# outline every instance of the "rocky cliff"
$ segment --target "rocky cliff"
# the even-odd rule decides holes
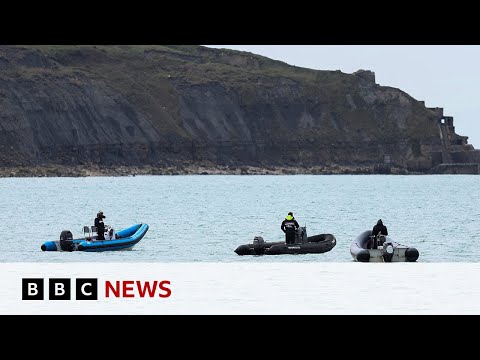
[[[0,167],[27,167],[56,164],[64,166],[143,166],[161,167],[206,162],[226,166],[360,166],[380,169],[393,167],[410,171],[432,172],[441,167],[445,173],[446,164],[480,164],[480,152],[468,144],[467,137],[455,134],[452,117],[444,116],[442,108],[428,108],[401,90],[376,84],[374,72],[360,70],[352,75],[337,71],[320,71],[296,67],[250,53],[196,46],[50,46],[0,46]]]

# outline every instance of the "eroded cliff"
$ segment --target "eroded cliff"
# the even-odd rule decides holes
[[[167,166],[208,161],[214,164],[232,166],[246,165],[257,166],[378,166],[382,164],[408,170],[430,172],[449,163],[480,163],[479,151],[468,144],[467,137],[455,134],[452,117],[445,117],[441,108],[430,109],[401,90],[376,84],[374,73],[362,70],[350,75],[337,71],[320,71],[295,67],[250,53],[196,46],[0,46],[0,166],[29,166],[57,164],[71,166],[90,164],[101,166]]]

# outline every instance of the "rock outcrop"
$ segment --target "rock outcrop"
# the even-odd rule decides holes
[[[337,71],[319,71],[292,66],[250,53],[196,46],[60,46],[0,46],[0,167],[67,166],[136,166],[167,167],[207,162],[220,166],[372,167],[388,173],[391,167],[414,172],[444,172],[451,167],[444,164],[480,164],[480,152],[468,144],[468,137],[455,134],[452,117],[444,116],[442,108],[429,108],[399,89],[377,85],[373,71],[360,70],[350,75]]]

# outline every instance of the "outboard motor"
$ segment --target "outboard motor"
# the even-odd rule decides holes
[[[60,246],[61,250],[66,251],[74,251],[73,236],[70,230],[65,230],[61,232],[60,239]]]
[[[259,236],[255,236],[253,241],[253,245],[256,246],[263,246],[265,242],[263,238],[264,237]]]
[[[390,242],[384,242],[383,245],[383,250],[382,254],[384,259],[384,262],[392,262],[392,260],[394,253],[394,247],[392,243]]]
[[[253,242],[253,248],[256,255],[263,255],[265,251],[265,242],[262,236],[255,236]]]

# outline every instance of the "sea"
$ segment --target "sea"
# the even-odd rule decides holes
[[[152,176],[57,178],[0,178],[0,219],[3,229],[0,235],[0,262],[236,262],[245,263],[296,262],[351,262],[350,245],[359,234],[372,228],[380,218],[387,227],[390,238],[402,244],[417,248],[420,254],[418,262],[476,262],[480,260],[480,177],[474,175],[215,175],[189,175],[185,176]],[[46,240],[58,240],[62,230],[70,230],[75,238],[83,237],[83,225],[92,226],[96,215],[101,210],[106,215],[105,223],[118,231],[138,223],[149,224],[148,234],[130,251],[86,252],[42,252],[40,247]],[[331,251],[321,254],[266,256],[238,256],[234,251],[239,245],[251,243],[255,236],[261,236],[267,241],[281,241],[285,239],[280,227],[282,221],[290,210],[301,226],[306,226],[308,236],[327,233],[336,236],[337,244]]]
[[[480,177],[472,175],[217,175],[151,176],[60,178],[0,178],[0,185],[0,314],[480,314],[480,238]],[[70,230],[75,238],[83,236],[83,225],[91,226],[98,211],[104,211],[106,223],[118,231],[139,223],[148,223],[149,229],[144,238],[129,251],[85,252],[42,252],[40,246],[47,240],[58,240],[62,230]],[[256,235],[268,241],[283,241],[281,222],[290,210],[309,236],[327,233],[336,236],[337,244],[331,251],[321,254],[262,256],[239,256],[234,251],[239,245],[251,243]],[[358,235],[374,226],[382,218],[392,240],[418,249],[420,255],[417,263],[356,263],[350,253],[350,245]],[[171,297],[145,299],[136,291],[148,282],[169,280]],[[94,279],[98,285],[98,301],[88,302],[75,299],[80,289],[74,283],[79,279]],[[49,283],[51,278],[71,282],[71,301],[48,301],[54,285]],[[44,301],[25,301],[25,283],[30,279],[46,283]],[[107,296],[107,283],[118,284],[126,280],[118,299]],[[121,300],[122,294],[134,297]]]

